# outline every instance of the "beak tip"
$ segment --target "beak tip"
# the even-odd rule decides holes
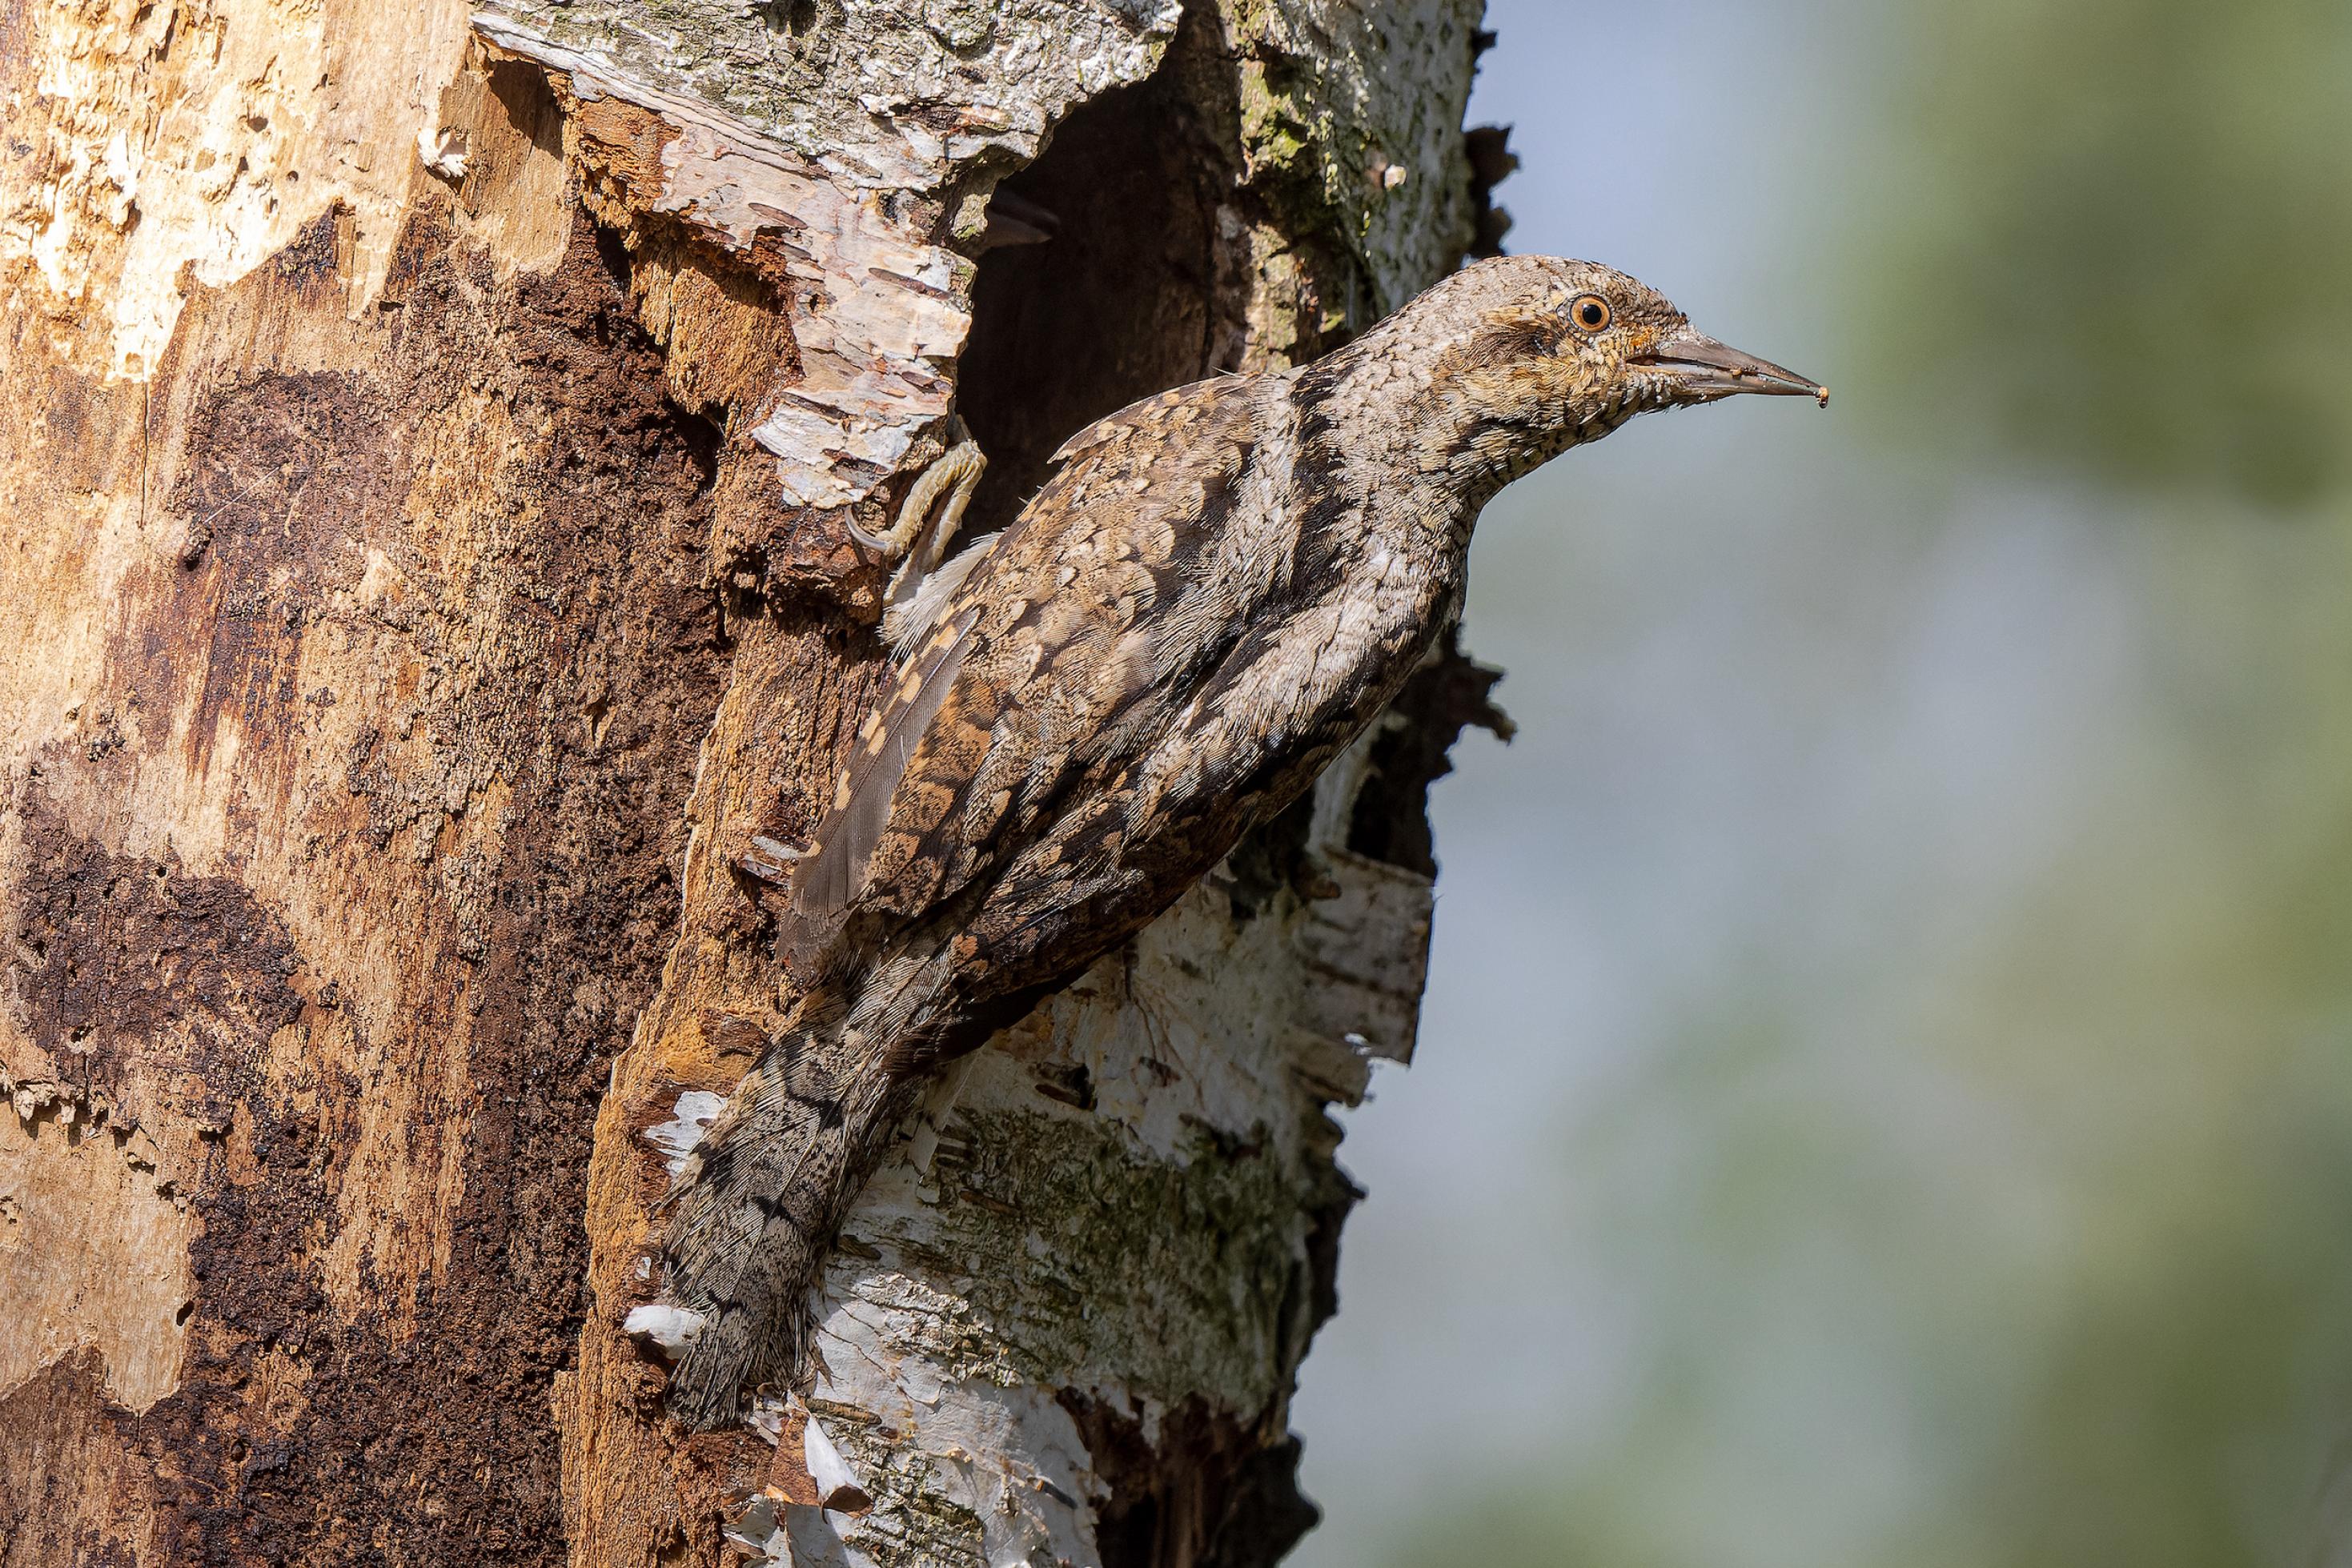
[[[1636,356],[1641,362],[1665,369],[1679,384],[1683,396],[1690,401],[1709,401],[1743,392],[1810,396],[1823,409],[1829,404],[1830,388],[1791,371],[1697,333],[1688,333],[1661,341]]]

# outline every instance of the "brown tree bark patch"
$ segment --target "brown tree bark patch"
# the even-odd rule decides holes
[[[110,622],[108,660],[75,748],[51,747],[19,799],[15,984],[35,1045],[72,1094],[155,1123],[196,1220],[181,1386],[141,1415],[108,1405],[94,1352],[49,1369],[11,1398],[80,1436],[0,1500],[0,1517],[58,1494],[74,1500],[46,1529],[81,1531],[92,1562],[141,1535],[167,1562],[557,1563],[564,1554],[552,1398],[583,1312],[584,1172],[604,1078],[654,987],[675,925],[685,803],[729,657],[707,559],[719,432],[665,394],[662,351],[637,322],[624,257],[582,219],[554,270],[500,277],[429,199],[400,240],[391,304],[347,327],[333,213],[236,287],[192,298],[144,427],[160,484],[152,528],[185,522],[185,546],[130,569]],[[110,803],[157,777],[199,779],[237,746],[221,875],[107,847]],[[411,1252],[353,1242],[360,1311],[323,1262],[387,1176],[446,1207],[413,1218]],[[256,335],[350,334],[349,368],[305,371],[252,356]],[[47,438],[115,450],[139,404],[113,400]],[[91,1492],[100,1473],[150,1476],[137,1498]],[[407,1127],[367,1134],[388,1095],[415,1109]]]

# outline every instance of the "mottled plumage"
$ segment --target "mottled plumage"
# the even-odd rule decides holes
[[[808,852],[794,867],[778,952],[809,989],[789,1029],[748,1077],[680,1183],[669,1241],[668,1296],[704,1319],[672,1378],[670,1407],[698,1427],[730,1416],[748,1381],[790,1381],[803,1370],[822,1250],[932,1067],[961,1053],[1135,932],[1214,866],[1244,832],[1293,800],[1389,702],[1458,607],[1470,529],[1485,502],[1513,477],[1643,411],[1753,391],[1825,394],[1808,382],[1702,338],[1655,292],[1609,268],[1550,258],[1513,256],[1467,267],[1329,357],[1295,371],[1206,380],[1131,405],[1073,436],[1056,455],[1057,471],[1011,527],[896,596],[897,677],[861,731]]]

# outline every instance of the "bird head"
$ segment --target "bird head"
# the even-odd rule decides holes
[[[1804,395],[1826,405],[1827,387],[1702,334],[1664,296],[1622,272],[1587,262],[1525,255],[1475,263],[1423,295],[1366,337],[1385,337],[1389,353],[1415,367],[1412,421],[1421,469],[1472,493],[1488,494],[1574,444],[1602,437],[1643,412],[1710,402],[1738,394]]]

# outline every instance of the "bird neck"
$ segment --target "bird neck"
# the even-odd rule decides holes
[[[1465,549],[1477,517],[1500,489],[1577,444],[1578,431],[1558,423],[1533,401],[1507,410],[1470,393],[1450,349],[1376,329],[1298,372],[1298,400],[1311,413],[1302,428],[1306,450],[1320,445],[1358,475],[1376,513],[1446,535]]]

